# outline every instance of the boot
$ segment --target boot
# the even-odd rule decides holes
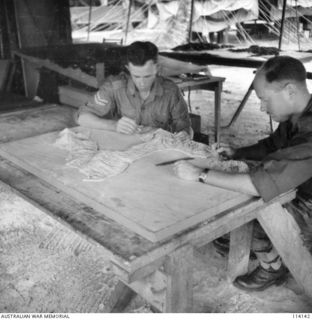
[[[253,271],[249,274],[244,275],[237,277],[233,283],[235,287],[243,290],[250,291],[261,291],[273,285],[280,285],[284,283],[287,279],[288,269],[282,264],[280,268],[276,270],[271,267],[269,269],[265,269],[260,265]]]

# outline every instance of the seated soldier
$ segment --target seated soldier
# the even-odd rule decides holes
[[[312,99],[306,85],[306,71],[303,65],[299,60],[286,56],[277,56],[266,61],[256,74],[253,85],[257,95],[261,101],[261,110],[268,113],[280,125],[270,136],[254,145],[242,148],[236,150],[225,145],[218,150],[225,158],[257,160],[261,163],[248,174],[231,174],[209,170],[205,171],[186,162],[176,163],[174,168],[177,175],[182,179],[199,180],[212,185],[246,193],[255,196],[260,196],[266,202],[287,191],[298,188],[296,198],[285,206],[293,215],[302,231],[303,241],[312,254]],[[288,271],[259,223],[255,224],[252,248],[260,263],[258,267],[249,274],[237,277],[234,282],[235,286],[245,290],[262,290],[274,284],[281,284],[286,280]]]
[[[187,105],[177,85],[170,80],[158,75],[158,48],[150,42],[140,42],[138,41],[131,44],[127,49],[127,61],[126,66],[127,72],[122,72],[117,76],[109,76],[92,99],[87,105],[80,108],[76,116],[79,125],[89,128],[111,130],[130,135],[136,133],[145,132],[153,128],[161,128],[171,132],[176,132],[185,131],[191,135],[191,128]]]

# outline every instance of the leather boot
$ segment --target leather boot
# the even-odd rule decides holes
[[[243,290],[250,291],[261,291],[273,285],[280,285],[284,283],[287,279],[288,270],[283,264],[278,270],[274,270],[271,266],[269,269],[265,269],[259,265],[256,269],[249,274],[244,275],[237,277],[233,283],[235,287]]]

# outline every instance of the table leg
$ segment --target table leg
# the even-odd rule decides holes
[[[131,282],[125,282],[126,285],[121,282],[116,290],[115,296],[122,293],[125,289],[127,293],[115,301],[114,312],[121,312],[117,311],[123,308],[129,303],[131,296],[130,288],[138,294],[154,307],[161,312],[188,312],[192,311],[192,304],[193,288],[192,275],[193,247],[189,245],[182,246],[167,256],[162,266],[157,270],[148,275],[144,274],[142,278],[138,278]],[[122,287],[124,285],[124,290]]]
[[[215,95],[215,142],[218,143],[220,142],[220,126],[221,108],[221,101],[222,83],[220,82],[218,82],[218,84],[215,89],[214,91]]]
[[[24,81],[25,92],[27,97],[30,98],[34,98],[36,94],[38,88],[40,77],[40,73],[37,68],[33,67],[35,66],[29,62],[25,59],[22,59],[22,65]]]
[[[230,247],[228,265],[228,277],[232,282],[237,276],[245,274],[248,272],[249,259],[251,246],[253,226],[253,222],[250,222],[237,228],[230,232]]]
[[[110,304],[112,305],[111,312],[112,313],[119,313],[123,311],[129,304],[133,298],[137,295],[134,291],[121,281],[119,280],[111,296],[111,300]]]
[[[193,303],[193,290],[192,271],[191,264],[193,260],[193,247],[187,245],[180,248],[171,254],[168,259],[165,263],[165,272],[167,276],[166,299],[165,308],[165,312],[191,312]]]
[[[274,203],[258,213],[258,219],[261,225],[268,235],[281,257],[283,261],[290,271],[297,282],[303,289],[308,296],[312,297],[312,256],[304,245],[300,235],[300,230],[298,225],[291,214],[278,203]]]

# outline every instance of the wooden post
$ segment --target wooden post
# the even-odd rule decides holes
[[[194,4],[194,0],[192,0],[191,3],[191,11],[190,18],[189,27],[188,42],[189,44],[192,40],[192,26],[193,20]]]
[[[215,103],[215,142],[218,143],[220,142],[220,128],[221,110],[221,98],[222,88],[222,84],[221,82],[215,87],[214,91]]]
[[[131,12],[132,0],[129,0],[129,5],[128,10],[126,23],[126,27],[124,36],[124,40],[123,42],[126,46],[127,42],[127,37],[129,29],[129,25],[131,16]]]
[[[286,4],[287,0],[284,0],[283,2],[283,6],[281,22],[280,34],[279,39],[279,43],[278,47],[279,51],[281,50],[282,42],[283,33],[284,29],[284,24],[286,8]]]
[[[258,219],[261,225],[268,235],[273,244],[277,250],[283,261],[290,271],[297,282],[304,290],[308,296],[312,297],[312,256],[308,250],[303,244],[300,233],[301,233],[298,225],[291,214],[278,203],[274,203],[258,213]]]
[[[89,10],[88,23],[88,30],[87,37],[87,41],[89,41],[91,27],[91,23],[92,9],[93,0],[90,0]]]
[[[298,4],[297,2],[299,1],[295,0],[296,6],[296,26],[297,36],[298,46],[298,50],[301,51],[300,40],[300,35],[299,24],[298,9]]]
[[[172,253],[168,258],[165,264],[165,272],[167,276],[166,301],[165,312],[192,312],[193,299],[192,298],[193,294],[193,290],[192,271],[191,264],[193,260],[193,249],[190,245],[186,245]]]
[[[97,63],[96,64],[96,78],[98,86],[99,88],[100,86],[103,82],[105,78],[105,66],[103,62],[99,62]]]
[[[115,287],[110,299],[110,304],[112,305],[111,312],[112,313],[121,313],[128,305],[131,301],[137,294],[129,287],[120,280],[119,280]]]
[[[228,277],[232,282],[237,276],[245,274],[248,272],[249,258],[250,254],[252,237],[253,225],[253,221],[242,226],[238,228],[230,232],[230,248],[228,264]]]

